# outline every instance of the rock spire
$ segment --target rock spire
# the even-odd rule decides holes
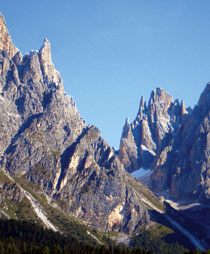
[[[11,38],[6,26],[6,23],[2,14],[0,12],[0,50],[2,50],[6,51],[9,57],[10,58],[15,55],[15,54],[18,50],[17,49],[12,42]]]
[[[59,80],[60,79],[59,74],[55,69],[54,65],[52,61],[51,54],[51,48],[50,43],[48,39],[45,39],[43,44],[39,51],[40,62],[44,78],[47,83],[53,82],[57,84]]]

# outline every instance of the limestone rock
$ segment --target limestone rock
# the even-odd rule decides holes
[[[121,138],[120,147],[119,158],[122,163],[123,163],[124,167],[128,169],[128,170],[134,167],[138,167],[137,156],[137,147],[135,142],[134,137],[132,133],[128,118],[127,118],[123,129],[122,140]]]
[[[52,62],[51,55],[50,43],[46,38],[43,45],[39,51],[40,63],[43,74],[44,80],[46,82],[49,84],[49,83],[53,82],[57,84],[60,77],[59,78],[59,73],[56,71]]]
[[[209,193],[210,186],[209,175],[209,158],[210,116],[210,84],[207,85],[204,91],[201,95],[198,103],[189,115],[185,119],[180,126],[177,134],[173,137],[173,141],[168,152],[164,163],[155,165],[150,182],[150,188],[154,191],[160,193],[169,190],[170,197],[176,200],[192,202],[209,202],[210,198]]]
[[[15,55],[15,54],[17,51],[16,47],[13,44],[11,40],[11,38],[8,32],[4,18],[0,12],[0,50],[6,51],[7,53],[9,58],[10,58]]]
[[[123,129],[120,145],[119,156],[120,160],[128,171],[131,172],[143,167],[144,168],[151,168],[154,164],[158,162],[159,155],[164,149],[164,147],[167,147],[170,143],[173,136],[177,131],[180,124],[184,118],[186,111],[182,102],[181,106],[177,100],[173,102],[173,98],[166,92],[162,88],[158,88],[152,92],[147,106],[145,101],[143,97],[141,99],[139,110],[135,120],[130,124],[126,123]],[[161,163],[164,163],[166,156],[162,156],[162,160]]]

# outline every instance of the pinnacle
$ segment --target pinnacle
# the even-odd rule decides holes
[[[44,42],[41,48],[43,48],[47,46],[49,47],[50,45],[50,41],[46,38],[45,37]]]
[[[4,50],[7,51],[9,58],[10,58],[15,55],[15,54],[17,51],[17,49],[12,42],[12,41],[6,26],[6,23],[2,14],[0,12],[0,50]]]
[[[141,119],[142,115],[143,112],[146,107],[146,103],[144,98],[142,95],[140,102],[138,113],[137,112],[136,120]]]
[[[5,24],[5,21],[3,16],[1,12],[0,13],[0,24],[3,23]]]
[[[125,125],[129,125],[129,117],[127,117],[126,120]]]
[[[39,51],[39,54],[40,62],[44,77],[48,83],[53,82],[57,84],[58,84],[59,78],[60,80],[59,74],[55,69],[54,65],[52,61],[51,54],[51,48],[49,40],[45,38],[42,46]]]
[[[209,101],[210,95],[210,82],[208,82],[204,90],[201,94],[198,102],[198,106],[200,106],[204,104],[208,101]]]
[[[166,91],[159,87],[157,87],[154,92],[156,92],[154,93],[158,96],[160,96],[164,93],[166,93]]]
[[[46,38],[45,38],[43,43],[39,51],[40,53],[40,55],[43,51],[47,51],[47,53],[51,55],[50,41]]]
[[[139,111],[140,113],[142,109],[144,109],[145,104],[145,100],[143,96],[142,95],[140,102]]]
[[[184,104],[184,100],[182,100],[181,103],[181,114],[182,120],[184,116],[187,112]]]

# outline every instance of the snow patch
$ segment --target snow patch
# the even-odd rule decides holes
[[[153,155],[154,156],[156,156],[156,153],[153,151],[147,148],[146,146],[142,145],[141,144],[141,149],[145,151],[147,151]]]
[[[202,205],[199,203],[189,203],[183,204],[176,202],[173,201],[168,199],[165,199],[165,202],[169,204],[170,204],[170,206],[176,210],[184,210],[189,209],[194,207],[198,207]]]
[[[205,251],[206,249],[202,244],[200,240],[196,237],[193,235],[179,224],[168,215],[166,214],[158,208],[147,199],[145,197],[141,197],[142,201],[150,207],[163,215],[168,221],[171,225],[172,225],[184,235],[189,239],[194,246],[202,251]]]
[[[136,178],[140,178],[151,172],[151,169],[146,169],[140,168],[140,169],[135,171],[131,173],[132,176]]]

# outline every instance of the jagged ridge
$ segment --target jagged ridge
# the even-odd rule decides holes
[[[156,160],[160,160],[159,164],[163,163],[165,159],[164,157],[160,158],[160,151],[162,151],[168,146],[183,120],[185,115],[187,112],[182,100],[181,105],[177,99],[173,103],[173,98],[161,88],[158,88],[152,92],[147,106],[143,96],[141,99],[140,106],[135,120],[130,125],[127,118],[123,131],[120,144],[119,157],[126,169],[130,172],[132,172],[140,168],[152,168]]]

